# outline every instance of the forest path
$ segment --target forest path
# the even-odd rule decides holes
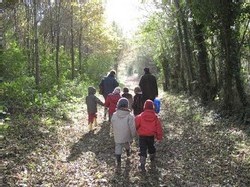
[[[114,143],[113,138],[110,134],[110,127],[108,123],[102,120],[102,108],[99,108],[99,112],[98,125],[94,131],[89,132],[87,126],[85,108],[81,105],[72,115],[72,123],[61,127],[58,132],[59,146],[57,150],[57,158],[53,159],[54,176],[59,176],[57,180],[51,179],[56,186],[191,186],[222,186],[226,185],[237,186],[249,186],[250,182],[250,170],[249,157],[250,159],[249,134],[245,133],[244,129],[238,127],[229,120],[221,119],[219,115],[212,111],[206,111],[194,101],[188,100],[183,97],[178,98],[175,96],[165,94],[162,98],[163,107],[160,114],[162,121],[164,132],[164,140],[157,147],[157,160],[155,165],[151,165],[148,159],[146,165],[147,173],[141,173],[138,168],[139,159],[137,139],[132,143],[132,154],[128,159],[124,152],[122,156],[122,166],[120,170],[116,168],[114,154]],[[249,147],[238,147],[245,143]],[[181,107],[177,107],[174,103],[178,103]],[[44,176],[49,176],[44,173]]]
[[[68,120],[59,125],[47,126],[43,126],[38,129],[31,129],[32,126],[23,126],[23,132],[15,136],[16,140],[11,140],[11,137],[7,137],[10,146],[8,160],[7,168],[5,174],[3,186],[68,186],[72,187],[105,186],[188,186],[240,186],[247,187],[250,183],[250,132],[249,127],[243,127],[231,120],[223,118],[213,110],[206,109],[199,105],[194,99],[188,98],[182,95],[177,96],[160,91],[162,103],[162,108],[160,115],[164,131],[164,138],[161,144],[157,145],[157,156],[155,165],[151,165],[148,159],[146,165],[147,173],[141,173],[138,168],[139,159],[138,152],[138,143],[136,138],[132,145],[132,154],[128,159],[124,153],[122,156],[122,165],[120,170],[116,168],[114,153],[114,141],[112,135],[110,135],[110,125],[105,121],[103,121],[103,107],[98,107],[98,124],[92,132],[88,131],[86,107],[84,98],[80,98],[77,102],[67,103],[71,108],[68,112]],[[125,84],[133,87],[138,84],[138,79],[134,77],[124,77]],[[32,119],[31,124],[36,122]],[[31,147],[32,151],[27,150]],[[46,115],[44,120],[47,120]]]

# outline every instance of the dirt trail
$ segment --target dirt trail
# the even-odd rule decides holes
[[[146,169],[147,173],[141,173],[138,168],[139,159],[138,152],[138,143],[136,138],[132,145],[132,152],[131,156],[127,158],[125,152],[122,156],[122,165],[120,169],[116,168],[114,153],[114,141],[112,136],[110,136],[110,126],[107,122],[103,120],[103,107],[98,107],[98,124],[92,132],[88,131],[86,106],[83,98],[76,103],[71,103],[72,109],[68,115],[69,120],[60,125],[47,129],[44,127],[34,134],[34,129],[30,129],[30,126],[25,128],[23,133],[18,141],[28,141],[32,138],[32,142],[27,142],[28,146],[34,146],[32,153],[23,151],[21,146],[14,141],[8,140],[10,144],[17,144],[15,150],[9,150],[15,152],[14,156],[10,155],[4,180],[5,186],[18,186],[22,187],[31,186],[43,187],[66,186],[74,187],[125,186],[183,186],[187,187],[200,186],[249,186],[250,182],[250,168],[249,159],[250,147],[239,148],[243,145],[250,145],[248,131],[241,129],[235,124],[230,125],[230,121],[219,117],[214,111],[208,111],[203,108],[194,100],[190,100],[182,96],[176,96],[165,93],[160,90],[162,102],[162,109],[160,114],[164,131],[164,140],[157,147],[157,157],[156,162],[153,166],[147,159]],[[126,72],[126,64],[123,64],[118,71],[119,78],[122,83],[131,89],[135,87],[138,83],[138,76],[127,77]],[[21,145],[25,148],[24,144]]]

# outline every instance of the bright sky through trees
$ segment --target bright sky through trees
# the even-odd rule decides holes
[[[139,1],[140,0],[107,0],[106,9],[106,14],[107,20],[109,23],[116,22],[117,25],[122,28],[123,32],[128,36],[129,36],[135,32],[138,27],[143,14],[142,6]]]

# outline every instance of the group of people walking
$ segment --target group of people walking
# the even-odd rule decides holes
[[[100,94],[104,96],[105,102],[102,102],[99,98],[95,96],[96,91],[94,87],[88,87],[88,95],[86,98],[89,128],[91,131],[94,125],[96,125],[97,107],[97,103],[105,107],[105,113],[108,110],[110,124],[112,127],[115,144],[115,155],[118,168],[121,166],[121,158],[123,149],[124,147],[128,158],[132,152],[130,146],[134,139],[138,134],[139,144],[140,167],[141,171],[145,171],[146,158],[149,153],[150,162],[154,162],[156,152],[155,141],[161,141],[163,137],[162,125],[158,115],[160,111],[160,100],[157,98],[158,94],[158,89],[155,76],[150,73],[149,68],[144,68],[144,74],[141,78],[138,86],[134,88],[135,95],[130,94],[127,87],[123,88],[123,93],[121,93],[121,89],[115,77],[116,72],[114,70],[110,71],[108,75],[102,79],[99,85]]]

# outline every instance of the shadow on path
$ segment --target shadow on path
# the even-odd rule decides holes
[[[77,160],[84,152],[91,152],[95,153],[96,158],[100,160],[105,162],[110,165],[113,165],[114,161],[113,153],[114,151],[114,142],[113,137],[110,137],[110,126],[107,122],[103,122],[100,129],[96,129],[85,134],[72,146],[70,150],[70,154],[67,158],[68,163],[69,162]]]

